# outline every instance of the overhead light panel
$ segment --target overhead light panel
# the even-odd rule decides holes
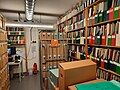
[[[26,15],[26,19],[29,20],[29,21],[33,19],[33,15],[35,6],[35,0],[25,0],[25,5]]]
[[[4,25],[14,27],[34,27],[47,29],[54,29],[54,26],[52,25],[47,25],[43,24],[39,25],[40,24],[34,24],[22,23],[7,23]]]

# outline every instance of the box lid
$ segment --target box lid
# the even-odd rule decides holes
[[[88,59],[87,60],[75,61],[62,63],[59,64],[61,68],[62,67],[64,69],[68,69],[81,67],[93,65],[95,65],[97,64],[92,61],[93,60]]]

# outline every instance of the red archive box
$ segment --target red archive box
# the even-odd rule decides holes
[[[114,18],[114,8],[112,8],[114,7],[110,8],[109,13],[109,20],[113,20]]]
[[[102,45],[106,45],[106,36],[103,35],[102,38]]]
[[[116,44],[116,35],[112,35],[112,37],[111,46],[115,46]]]
[[[92,45],[93,43],[93,36],[89,36],[89,44]]]

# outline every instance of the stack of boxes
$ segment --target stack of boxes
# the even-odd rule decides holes
[[[5,29],[4,25],[5,27],[4,23],[5,23],[4,17],[0,15],[0,90],[9,90],[9,80],[8,69],[7,65],[8,61],[7,46],[7,41],[6,43],[7,38],[7,34],[5,30],[3,29]]]
[[[66,34],[60,33],[49,32],[43,31],[44,32],[40,32],[40,38],[39,36],[41,45],[40,48],[41,46],[41,55],[42,67],[42,71],[44,82],[44,86],[47,88],[48,87],[47,82],[50,82],[50,77],[49,79],[47,78],[48,74],[48,71],[51,69],[57,68],[58,67],[58,63],[60,62],[64,62],[66,57],[65,51],[68,51],[65,49],[67,49],[65,44],[66,42]],[[55,40],[55,45],[56,45],[58,46],[54,46],[54,42]]]

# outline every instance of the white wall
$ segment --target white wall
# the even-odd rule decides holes
[[[30,28],[25,28],[25,32],[26,32],[26,48],[27,48],[27,58],[28,58],[28,70],[33,68],[32,67],[34,63],[37,63],[38,69],[39,70],[39,38],[38,38],[38,29],[37,28],[32,28],[32,30],[30,30]],[[36,43],[32,43],[32,41],[36,41]],[[32,33],[30,34],[30,33]],[[31,40],[33,40],[31,41]]]

